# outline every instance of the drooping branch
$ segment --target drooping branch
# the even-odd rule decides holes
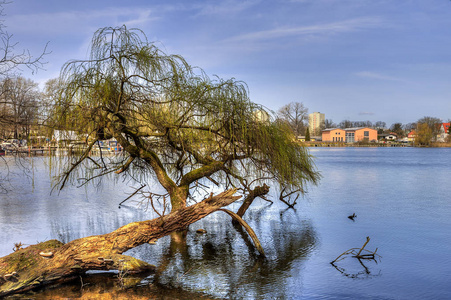
[[[71,174],[83,161],[89,157],[90,152],[97,141],[97,139],[95,139],[89,143],[87,148],[84,152],[81,158],[78,159],[77,162],[74,163],[69,170],[64,173],[63,179],[61,182],[60,189],[61,191],[64,187]]]

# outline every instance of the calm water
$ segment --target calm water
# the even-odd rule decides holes
[[[319,186],[310,188],[310,193],[298,205],[296,211],[287,209],[282,205],[258,201],[245,217],[260,239],[267,255],[267,260],[259,261],[248,246],[249,241],[232,227],[228,215],[218,212],[191,226],[186,248],[173,248],[168,237],[159,240],[156,245],[144,245],[126,253],[160,266],[161,275],[145,278],[138,287],[131,290],[123,290],[114,278],[107,280],[93,275],[83,281],[98,281],[82,288],[79,282],[57,289],[48,289],[32,296],[38,299],[68,297],[90,299],[119,299],[145,299],[167,295],[168,299],[213,298],[248,299],[451,299],[451,149],[383,148],[323,148],[311,150],[323,178]],[[0,256],[11,253],[15,241],[30,244],[55,238],[65,242],[84,236],[109,232],[128,222],[153,218],[153,214],[134,202],[118,210],[118,205],[131,191],[124,182],[105,182],[101,188],[71,188],[50,195],[51,175],[48,158],[35,158],[32,163],[34,170],[27,175],[11,166],[10,183],[3,182],[10,191],[0,195]],[[352,257],[336,263],[336,268],[329,263],[345,250],[363,245],[367,235],[372,239],[366,248],[370,250],[378,249],[382,260],[364,262],[365,267]],[[209,233],[200,236],[194,232],[199,228],[205,228]],[[356,212],[355,223],[346,217]],[[150,285],[158,281],[160,286]]]

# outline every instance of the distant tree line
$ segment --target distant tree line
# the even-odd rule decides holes
[[[427,116],[421,118],[415,122],[408,123],[404,124],[399,122],[394,123],[388,127],[385,121],[380,121],[372,122],[368,120],[364,121],[353,121],[346,119],[337,124],[331,119],[325,119],[325,121],[320,128],[319,132],[310,132],[308,129],[308,108],[301,102],[292,102],[283,106],[279,109],[276,116],[278,121],[286,124],[296,136],[305,136],[309,140],[312,135],[321,135],[321,130],[328,128],[339,128],[344,129],[348,128],[363,127],[373,128],[378,130],[378,134],[387,134],[394,133],[399,138],[405,138],[411,131],[415,131],[416,138],[415,141],[418,146],[427,146],[436,141],[440,128],[440,124],[444,122],[439,118]]]
[[[39,103],[41,98],[41,94],[38,88],[38,84],[29,79],[24,78],[20,76],[23,67],[30,70],[34,73],[42,69],[45,63],[44,58],[48,53],[46,45],[40,54],[36,56],[31,55],[28,50],[17,50],[18,43],[12,39],[13,35],[8,32],[4,23],[4,19],[0,18],[0,132],[1,138],[15,138],[13,139],[25,138],[29,136],[33,126],[39,122],[39,116],[43,107]],[[0,17],[5,17],[4,9],[6,4],[11,3],[5,0],[0,0]]]

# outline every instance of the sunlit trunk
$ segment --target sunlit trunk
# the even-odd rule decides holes
[[[79,274],[91,269],[108,270],[114,269],[130,272],[128,273],[147,271],[155,267],[129,256],[122,255],[125,251],[178,231],[185,230],[187,226],[224,207],[238,200],[240,196],[234,196],[235,190],[228,190],[194,205],[176,210],[165,216],[153,220],[130,223],[108,234],[87,237],[78,239],[65,244],[55,240],[45,242],[22,249],[7,256],[0,258],[0,268],[2,275],[8,275],[7,279],[0,277],[0,297],[10,293],[21,291],[79,275]],[[176,241],[173,245],[183,245],[183,240],[172,239]],[[179,236],[183,238],[182,234],[174,234]]]

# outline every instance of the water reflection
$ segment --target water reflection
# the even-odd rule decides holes
[[[162,254],[157,260],[158,272],[152,279],[153,284],[192,291],[203,291],[210,295],[217,297],[228,297],[261,299],[288,298],[289,285],[287,283],[295,264],[299,267],[315,247],[315,232],[310,222],[305,220],[294,229],[293,224],[298,221],[295,213],[284,217],[286,226],[278,226],[279,222],[266,222],[265,217],[249,221],[259,237],[267,255],[266,259],[259,258],[247,237],[243,238],[243,232],[235,228],[225,214],[219,217],[224,219],[217,223],[214,216],[203,221],[202,227],[208,230],[208,234],[202,235],[195,233],[195,228],[191,228],[187,236],[187,243],[181,245],[168,238],[165,242],[160,240],[165,246]],[[138,249],[129,251],[134,256],[150,262],[156,258],[151,245],[144,245]],[[262,214],[257,210],[256,215]]]
[[[361,259],[356,259],[356,260],[360,264],[361,268],[353,266],[349,266],[349,264],[347,267],[339,266],[335,263],[331,263],[332,266],[339,272],[346,277],[354,279],[369,279],[369,278],[381,276],[381,270],[379,269],[374,270],[373,265],[371,269],[367,266],[371,263],[375,263],[377,266],[377,261],[373,260],[369,260],[364,263]]]
[[[146,244],[124,253],[146,261],[159,267],[158,273],[142,280],[141,286],[130,291],[131,299],[143,299],[141,293],[162,293],[168,290],[179,298],[185,295],[191,295],[208,297],[265,298],[289,298],[289,290],[293,288],[289,282],[292,277],[300,277],[303,263],[315,248],[317,242],[315,230],[310,220],[300,217],[295,210],[262,201],[246,212],[245,219],[254,230],[259,238],[267,256],[266,260],[259,259],[251,241],[245,232],[234,227],[229,216],[223,212],[217,212],[191,226],[187,235],[186,244],[175,244],[170,237],[161,238],[155,245]],[[51,185],[49,178],[41,175],[47,171],[43,168],[37,171],[34,190],[17,190],[2,199],[2,229],[7,228],[10,222],[18,224],[9,231],[0,232],[2,238],[11,243],[10,247],[2,246],[3,255],[10,253],[13,246],[12,241],[19,241],[30,244],[50,239],[56,239],[66,242],[82,237],[110,232],[130,222],[151,219],[157,216],[150,211],[143,211],[136,203],[128,202],[119,209],[117,205],[126,197],[117,194],[127,195],[126,185],[119,183],[105,184],[102,189],[76,189],[70,187],[59,194],[50,194],[48,189]],[[86,299],[96,299],[95,293],[109,293],[113,299],[120,299],[121,291],[120,282],[111,275],[109,286],[82,286],[80,280],[57,290],[47,289],[33,296],[37,299],[65,297],[79,297]],[[205,228],[208,232],[203,235],[195,233],[198,228]],[[81,280],[97,280],[93,275]],[[238,205],[230,210],[236,210]]]
[[[249,223],[255,230],[260,239],[267,255],[266,260],[259,257],[246,233],[234,227],[228,215],[218,212],[192,225],[187,234],[186,243],[176,243],[169,236],[161,239],[154,245],[146,244],[125,253],[158,266],[157,273],[143,279],[131,277],[127,278],[141,284],[125,292],[119,280],[111,273],[106,281],[103,275],[90,275],[67,285],[62,289],[46,289],[32,296],[36,299],[61,299],[69,297],[85,299],[120,299],[126,295],[131,299],[143,299],[171,294],[177,299],[195,299],[225,298],[282,299],[290,298],[288,281],[295,269],[302,269],[302,263],[316,246],[316,233],[310,221],[299,217],[293,210],[284,211],[273,207],[264,209],[249,210]],[[93,233],[106,229],[96,222],[101,220],[89,217],[73,223],[65,222],[52,222],[52,235],[64,241],[73,240],[80,235],[79,228],[91,228]],[[118,215],[109,221],[116,224],[124,223]],[[207,230],[207,234],[198,234],[195,230],[202,227]]]
[[[97,274],[95,275],[85,276],[70,284],[60,285],[56,287],[47,287],[46,289],[35,292],[29,292],[23,295],[6,297],[7,300],[18,299],[26,299],[43,300],[50,299],[54,300],[65,299],[75,299],[88,300],[97,299],[102,300],[125,299],[137,300],[158,299],[179,299],[183,300],[200,299],[216,299],[201,293],[191,292],[178,289],[163,289],[157,286],[151,285],[144,285],[136,286],[132,289],[124,288],[117,279],[109,274]],[[133,278],[139,281],[141,278]]]
[[[267,261],[259,261],[250,243],[233,227],[229,216],[222,212],[218,212],[192,225],[187,236],[186,246],[179,248],[171,247],[171,239],[167,237],[158,240],[156,245],[144,245],[127,253],[155,265],[162,265],[159,276],[151,276],[142,281],[140,286],[124,291],[113,276],[110,288],[96,288],[94,284],[83,287],[87,299],[106,298],[119,299],[125,295],[132,299],[160,298],[168,292],[168,297],[206,298],[313,299],[448,299],[451,293],[449,272],[451,261],[439,253],[451,253],[451,186],[449,182],[449,171],[451,167],[451,149],[418,149],[414,148],[372,149],[350,149],[315,149],[317,164],[324,176],[319,186],[311,189],[307,201],[298,202],[297,211],[273,204],[269,206],[265,201],[258,202],[245,214],[245,219],[255,231],[263,246],[267,257]],[[89,235],[106,233],[130,222],[154,218],[150,211],[145,212],[130,201],[119,210],[117,205],[131,193],[126,183],[105,181],[102,189],[68,187],[59,194],[50,194],[49,166],[35,160],[33,183],[16,171],[17,177],[10,177],[11,184],[17,187],[0,196],[0,256],[11,253],[15,242],[30,244],[54,238],[69,240]],[[338,263],[338,271],[329,262],[344,250],[361,243],[364,236],[370,236],[384,257],[381,264],[363,261],[364,267],[354,258]],[[62,299],[67,290],[58,288],[51,296],[32,296],[38,299]],[[68,294],[67,298],[82,295],[80,281],[66,288],[76,290],[78,294]],[[205,228],[208,234],[200,235],[195,233],[198,228]],[[355,222],[346,218],[354,212],[358,215]]]

